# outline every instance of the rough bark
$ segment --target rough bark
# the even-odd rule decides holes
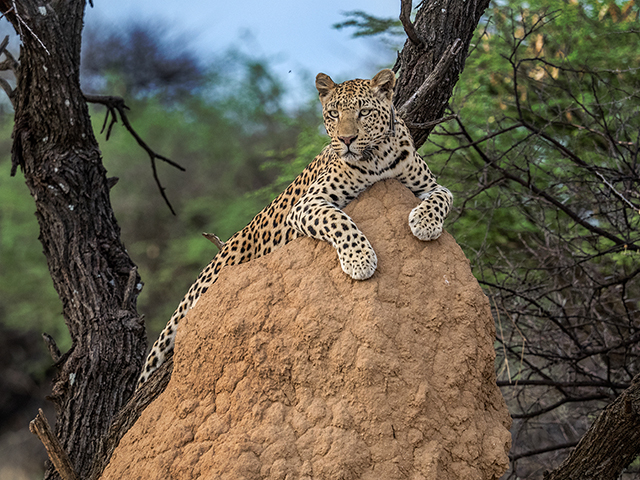
[[[135,266],[120,241],[120,232],[111,207],[106,175],[79,82],[80,48],[85,3],[81,0],[64,1],[44,4],[31,0],[3,1],[0,6],[22,40],[15,94],[15,122],[12,153],[13,173],[20,167],[36,204],[36,216],[40,226],[40,238],[54,285],[62,302],[64,317],[72,338],[72,348],[60,360],[51,395],[57,414],[55,432],[81,479],[88,473],[98,444],[110,425],[114,415],[132,394],[146,345],[144,329],[136,309],[136,300],[141,284]],[[44,478],[59,478],[54,469],[50,466]]]
[[[621,394],[614,402],[607,406],[581,440],[569,457],[554,471],[545,474],[544,480],[616,480],[627,466],[640,454],[640,374],[632,380],[632,385]]]
[[[433,121],[442,117],[454,87],[464,66],[473,34],[483,13],[489,4],[489,0],[439,0],[430,2],[422,2],[416,13],[412,36],[417,36],[421,43],[415,43],[409,38],[399,54],[395,69],[399,72],[394,101],[399,113],[408,124],[416,146],[420,147],[426,140],[433,127]],[[406,15],[402,18],[407,30]]]

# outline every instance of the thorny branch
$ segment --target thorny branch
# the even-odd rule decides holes
[[[146,151],[150,158],[154,179],[159,189],[160,193],[171,212],[175,215],[175,212],[165,193],[165,189],[160,182],[157,171],[156,163],[156,159],[161,160],[182,171],[185,171],[184,167],[164,156],[157,153],[148,146],[131,125],[128,119],[126,112],[128,108],[125,103],[123,98],[115,96],[89,95],[84,95],[87,102],[100,104],[106,106],[107,110],[101,133],[106,130],[106,139],[109,140],[113,125],[117,123],[119,114],[122,123],[129,132],[141,147]]]

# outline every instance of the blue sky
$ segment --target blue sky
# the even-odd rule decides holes
[[[395,57],[393,51],[373,39],[352,38],[349,30],[336,30],[331,25],[344,20],[343,11],[362,10],[377,16],[398,18],[400,0],[325,0],[321,1],[297,0],[281,0],[273,2],[263,0],[171,2],[160,0],[94,0],[94,8],[88,7],[85,19],[87,24],[97,23],[118,25],[133,20],[159,21],[169,26],[173,32],[186,38],[204,59],[221,54],[231,47],[268,60],[276,74],[292,87],[322,71],[339,81],[354,77],[367,78],[376,73],[379,68],[390,66]]]

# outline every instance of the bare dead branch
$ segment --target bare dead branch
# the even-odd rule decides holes
[[[557,444],[550,446],[532,450],[516,454],[510,455],[510,461],[514,462],[520,459],[533,456],[555,451],[562,450],[575,447],[578,442],[566,442],[568,443]]]
[[[75,472],[68,456],[57,438],[52,431],[48,421],[41,408],[35,419],[30,422],[29,427],[30,431],[38,437],[46,448],[49,458],[53,464],[63,480],[79,480]]]
[[[204,232],[201,234],[207,239],[216,245],[220,252],[223,248],[225,244],[218,236],[212,233],[208,233]]]
[[[424,46],[424,42],[420,39],[411,20],[412,0],[401,0],[401,10],[399,18],[408,37],[415,45],[420,46]]]
[[[580,403],[589,401],[606,400],[610,399],[609,395],[601,394],[595,394],[595,395],[572,397],[566,397],[554,403],[543,408],[539,408],[534,411],[521,414],[511,414],[512,419],[525,419],[534,418],[550,412],[567,403],[574,402],[580,402]]]
[[[526,385],[529,386],[549,386],[565,388],[570,387],[595,387],[619,389],[625,389],[629,387],[630,384],[605,381],[557,381],[549,379],[537,379],[533,380],[496,381],[499,387],[514,387]]]
[[[14,75],[17,79],[17,75],[19,64],[13,56],[7,49],[9,41],[9,35],[7,35],[0,44],[0,55],[5,54],[5,60],[0,63],[0,71],[5,71],[9,70],[13,72]],[[6,79],[0,78],[0,86],[5,92],[14,107],[15,107],[15,101],[14,99],[15,93]]]
[[[165,189],[160,182],[157,171],[156,162],[157,158],[182,171],[186,169],[168,158],[157,153],[149,147],[133,128],[130,123],[126,114],[128,108],[125,103],[123,98],[115,96],[85,95],[86,102],[101,104],[107,107],[107,111],[101,133],[107,128],[106,138],[109,139],[112,127],[117,121],[116,111],[119,115],[122,123],[137,142],[148,154],[151,162],[152,170],[154,179],[162,197],[174,216],[175,212],[165,193]],[[111,121],[107,127],[109,116],[111,116]]]
[[[14,92],[10,85],[5,79],[1,78],[0,79],[0,87],[4,90],[12,105],[13,106],[15,107],[14,101],[13,96],[14,98]]]

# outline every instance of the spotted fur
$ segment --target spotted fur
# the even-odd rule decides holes
[[[383,70],[370,80],[358,79],[336,84],[325,74],[319,74],[315,80],[323,110],[324,124],[332,141],[287,188],[242,230],[231,237],[207,267],[202,271],[181,302],[149,353],[139,384],[147,380],[173,348],[178,323],[216,280],[224,266],[243,263],[267,254],[299,236],[305,235],[328,242],[336,249],[343,271],[354,279],[364,280],[372,276],[377,267],[377,256],[368,240],[342,208],[375,182],[391,178],[399,180],[423,201],[409,214],[409,224],[414,235],[421,240],[432,240],[440,237],[444,220],[452,205],[452,195],[447,189],[439,185],[426,164],[417,153],[408,130],[402,121],[395,116],[392,99],[395,76],[391,70]]]

